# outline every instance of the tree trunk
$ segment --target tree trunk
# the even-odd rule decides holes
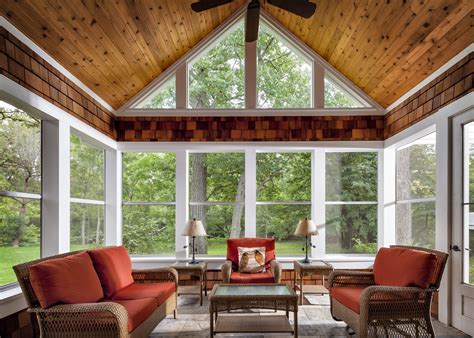
[[[235,203],[233,211],[231,229],[230,234],[230,238],[239,238],[241,233],[241,220],[244,207],[245,189],[245,171],[242,171],[239,180],[236,194]]]
[[[86,209],[84,205],[81,206],[82,211],[81,222],[81,244],[84,246],[86,243],[86,237],[85,239],[86,233]]]
[[[100,209],[102,208],[98,207],[97,210],[97,217],[96,234],[96,246],[99,246],[100,236],[100,227],[101,221],[100,214],[101,216]]]
[[[410,147],[398,151],[397,158],[396,174],[397,182],[397,199],[411,199],[411,183],[410,164],[411,160],[410,155]],[[412,228],[411,205],[410,203],[396,204],[396,222],[395,226],[396,236],[396,244],[412,245]]]
[[[207,154],[203,153],[192,153],[192,170],[191,193],[190,191],[191,198],[191,202],[207,202],[207,169],[206,164]],[[192,217],[202,221],[205,228],[207,228],[206,223],[206,205],[191,205],[190,212]],[[196,254],[207,254],[207,237],[196,237],[195,243],[196,247]]]

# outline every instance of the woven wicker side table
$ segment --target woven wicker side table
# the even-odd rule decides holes
[[[178,295],[199,294],[200,298],[200,304],[202,307],[203,301],[203,290],[206,297],[207,295],[207,262],[200,262],[196,264],[191,264],[188,262],[181,262],[173,263],[172,267],[177,271],[179,276],[186,274],[199,277],[199,285],[182,286],[178,286]]]
[[[309,263],[305,263],[298,261],[294,261],[294,287],[295,293],[299,288],[300,292],[300,303],[302,306],[303,302],[304,293],[317,294],[323,295],[328,293],[328,291],[324,285],[325,276],[329,276],[333,270],[333,266],[323,261],[314,260]],[[303,277],[310,274],[320,275],[322,279],[322,285],[304,285],[303,281]],[[298,278],[299,283],[296,282]]]
[[[210,328],[210,335],[212,338],[215,334],[236,333],[289,333],[294,335],[294,337],[298,337],[298,323],[297,319],[298,303],[298,299],[296,293],[287,284],[220,284],[214,286],[209,296]],[[237,315],[230,313],[218,317],[218,312],[227,312],[238,309],[266,309],[286,311],[286,315],[267,315],[261,316],[257,314],[249,315]],[[292,327],[289,321],[289,312],[294,312],[294,324]]]

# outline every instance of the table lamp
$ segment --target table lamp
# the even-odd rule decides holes
[[[200,262],[195,260],[195,237],[198,236],[207,236],[207,235],[202,222],[193,218],[194,219],[190,220],[186,223],[184,231],[183,231],[182,235],[187,236],[191,236],[192,238],[192,259],[189,264],[197,264]]]
[[[303,220],[299,221],[299,222],[295,231],[294,235],[297,236],[305,236],[306,238],[306,243],[305,248],[302,249],[305,250],[306,254],[305,258],[300,262],[305,263],[310,263],[310,261],[308,257],[309,236],[314,235],[319,235],[317,228],[313,221],[306,218]],[[315,246],[311,244],[312,247],[316,247]]]

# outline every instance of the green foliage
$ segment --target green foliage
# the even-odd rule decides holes
[[[142,103],[137,108],[162,108],[167,109],[176,108],[176,79],[174,75],[171,79],[166,82],[161,86],[153,93]]]
[[[262,23],[260,23],[259,32],[257,43],[257,78],[258,100],[258,107],[265,108],[311,108],[312,68],[311,63],[296,53],[277,36],[273,33],[269,27]]]
[[[346,153],[326,153],[326,201],[358,201],[373,202],[377,201],[377,153],[350,152]],[[344,204],[340,205],[326,205],[326,253],[373,253],[373,248],[377,246],[377,204],[355,205]]]
[[[324,90],[325,108],[359,108],[364,106],[334,82],[326,77],[324,80]]]

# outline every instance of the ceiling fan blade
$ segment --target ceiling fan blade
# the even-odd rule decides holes
[[[316,8],[316,4],[313,3],[307,0],[294,0],[290,1],[284,0],[267,0],[268,3],[272,5],[280,8],[302,17],[307,18],[311,17],[315,12]]]
[[[191,4],[191,6],[192,10],[199,13],[200,12],[217,7],[228,3],[232,2],[232,0],[201,0],[199,1]]]
[[[260,6],[258,1],[252,1],[248,6],[246,17],[246,25],[245,34],[246,32],[245,41],[248,42],[253,42],[257,40],[258,36],[259,23],[260,11]]]

